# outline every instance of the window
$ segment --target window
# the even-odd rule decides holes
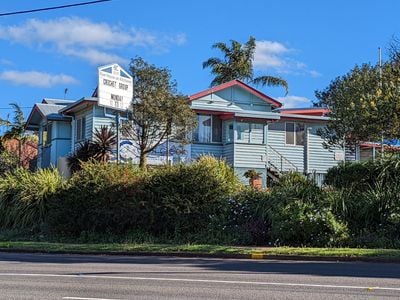
[[[43,127],[42,136],[42,145],[45,146],[49,146],[51,144],[52,136],[52,123],[50,122]]]
[[[296,123],[296,145],[304,145],[304,124],[300,123]]]
[[[248,143],[249,143],[250,129],[250,123],[238,122],[236,128],[237,126],[237,141]]]
[[[226,139],[227,142],[233,142],[234,140],[234,127],[233,123],[229,123],[225,126],[227,126]]]
[[[76,120],[76,141],[83,141],[85,138],[86,121],[85,117],[83,117],[81,118]]]
[[[304,145],[304,124],[292,122],[286,122],[285,125],[286,140],[286,144],[291,145]]]
[[[222,120],[217,116],[213,115],[212,118],[212,142],[222,142]]]
[[[198,115],[198,127],[196,131],[195,129],[194,136],[194,140],[198,142],[205,143],[218,143],[222,142],[222,120],[218,116],[212,115]]]
[[[250,143],[259,144],[263,144],[264,140],[264,124],[257,123],[253,123],[251,124],[250,139]]]
[[[264,124],[254,123],[250,123],[238,122],[237,125],[237,141],[245,143],[263,144],[264,140]]]

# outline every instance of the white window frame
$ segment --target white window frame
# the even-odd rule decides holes
[[[236,132],[237,130],[236,141],[237,143],[250,144],[255,144],[260,145],[264,144],[265,138],[264,124],[260,123],[239,122],[238,122],[236,122]],[[262,133],[263,137],[262,141],[257,143],[252,140],[252,132],[255,126],[256,125],[262,125],[263,127]],[[238,139],[239,135],[238,124],[247,124],[249,132],[247,141],[243,139]]]
[[[80,117],[75,120],[76,123],[75,126],[76,142],[81,142],[85,140],[86,138],[86,117],[82,116],[84,117]],[[80,132],[78,131],[79,129],[80,131]],[[79,133],[81,134],[78,134]]]
[[[210,137],[209,142],[201,141],[199,141],[199,132],[200,126],[198,125],[197,129],[196,127],[197,135],[196,133],[197,138],[195,141],[196,143],[205,144],[222,144],[222,132],[223,128],[222,119],[221,121],[220,119],[221,123],[220,141],[214,141],[213,138],[214,119],[214,118],[219,116],[213,115],[203,114],[199,114],[198,113],[197,118],[199,118],[199,116],[209,117],[211,120],[210,133]]]
[[[294,147],[295,146],[303,147],[304,145],[305,140],[305,136],[303,138],[303,144],[297,144],[297,133],[296,129],[298,124],[302,124],[304,129],[303,130],[303,134],[305,135],[305,127],[304,123],[298,122],[285,122],[284,130],[285,134],[285,145],[288,146]],[[289,143],[287,143],[287,132],[288,132],[287,128],[287,124],[293,124],[293,144]]]

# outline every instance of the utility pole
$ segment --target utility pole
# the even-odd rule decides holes
[[[379,85],[381,89],[383,88],[382,79],[382,54],[381,47],[378,47],[379,63]],[[383,156],[384,150],[384,135],[382,131],[381,136],[381,156]]]
[[[117,112],[116,117],[116,127],[117,143],[116,147],[117,163],[118,165],[120,162],[120,114],[121,113]]]

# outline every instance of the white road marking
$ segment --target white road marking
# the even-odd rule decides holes
[[[118,299],[101,298],[96,298],[80,297],[64,297],[61,299],[69,299],[73,300],[71,299],[80,300],[120,300]]]
[[[108,276],[86,275],[82,274],[78,275],[70,274],[57,274],[23,273],[0,273],[0,278],[1,276],[28,277],[43,277],[66,278],[77,278],[106,279],[126,280],[147,281],[158,281],[181,282],[185,282],[210,283],[235,284],[257,285],[264,286],[276,286],[299,287],[310,287],[325,288],[344,289],[373,290],[396,291],[400,292],[400,288],[394,287],[383,287],[377,286],[373,287],[369,286],[336,285],[324,284],[292,283],[278,282],[262,282],[252,281],[222,280],[200,279],[177,278],[149,277],[139,277],[117,276]]]

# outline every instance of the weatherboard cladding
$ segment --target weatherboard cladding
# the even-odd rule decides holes
[[[264,159],[266,151],[266,146],[263,144],[249,144],[235,143],[234,148],[234,167],[257,168],[265,168],[265,161]]]
[[[211,110],[215,109],[227,112],[233,112],[247,110],[258,111],[271,112],[271,104],[268,103],[247,91],[237,86],[233,86],[223,90],[210,94],[206,95],[198,99],[193,100],[191,104],[192,108],[201,107],[202,109],[207,108]]]
[[[336,165],[339,162],[335,160],[335,151],[323,148],[323,141],[317,133],[317,129],[323,126],[318,126],[317,128],[312,124],[313,128],[309,132],[307,137],[308,139],[308,148],[309,146],[308,152],[309,156],[308,161],[309,164],[308,169],[309,174],[313,172],[320,173],[326,173],[328,169]]]
[[[285,124],[284,122],[274,123],[274,126],[269,125],[268,132],[267,143],[285,157],[292,163],[297,167],[299,172],[304,172],[304,146],[294,145],[286,145]],[[289,163],[283,163],[284,171],[290,171],[292,167]]]
[[[234,144],[232,143],[228,143],[230,144],[225,144],[223,147],[223,156],[227,163],[231,165],[235,164],[234,163]]]
[[[223,158],[223,145],[221,144],[201,144],[193,143],[191,146],[191,154],[193,161],[202,155],[208,155],[213,156],[217,158]]]

